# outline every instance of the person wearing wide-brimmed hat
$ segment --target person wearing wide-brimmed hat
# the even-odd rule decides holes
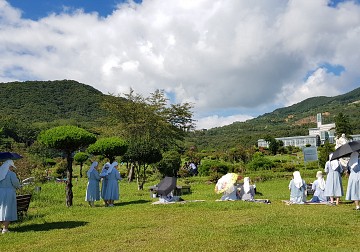
[[[17,211],[16,192],[16,188],[20,188],[20,183],[16,175],[11,169],[16,168],[12,160],[7,160],[1,165],[0,170],[0,222],[3,226],[1,232],[3,234],[8,232],[8,228],[11,221],[17,221]]]
[[[342,180],[341,174],[343,173],[343,169],[341,164],[340,163],[338,159],[331,160],[333,154],[332,152],[329,156],[329,160],[326,162],[325,167],[325,171],[327,174],[325,189],[324,194],[325,196],[330,198],[329,206],[330,205],[338,205],[339,203],[339,198],[344,195],[343,191]],[[335,198],[335,203],[334,201]]]
[[[91,165],[87,173],[88,181],[86,193],[85,201],[89,201],[88,202],[91,207],[94,207],[94,201],[96,201],[100,200],[100,194],[99,185],[100,177],[98,172],[96,169],[98,165],[98,162],[94,161]]]
[[[359,202],[360,200],[360,172],[359,157],[359,153],[357,152],[352,152],[350,158],[348,165],[349,170],[350,168],[350,174],[348,182],[347,190],[346,195],[346,200],[354,200],[355,206],[356,206],[355,210],[360,210]]]

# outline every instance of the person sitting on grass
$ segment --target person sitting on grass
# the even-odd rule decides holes
[[[312,204],[313,203],[327,202],[327,197],[324,195],[326,183],[323,177],[322,171],[318,171],[316,174],[317,181],[316,179],[312,184],[312,189],[314,192],[313,197],[311,200]]]
[[[255,193],[255,189],[253,185],[250,185],[250,179],[249,177],[245,177],[244,180],[244,184],[241,186],[239,194],[239,199],[243,200],[244,201],[254,201]]]
[[[295,171],[293,174],[293,178],[290,182],[289,184],[290,194],[290,204],[304,204],[304,203],[306,200],[306,188],[307,186],[304,180],[302,179],[299,171]]]

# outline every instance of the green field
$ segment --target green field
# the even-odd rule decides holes
[[[26,218],[21,222],[12,223],[10,227],[11,232],[0,236],[0,251],[173,251],[331,251],[358,251],[357,233],[359,229],[360,213],[353,210],[353,204],[342,204],[338,206],[316,205],[286,205],[280,201],[289,198],[288,187],[289,179],[279,178],[257,183],[258,192],[263,193],[257,198],[269,198],[273,203],[269,205],[245,202],[216,202],[221,196],[214,193],[214,184],[207,183],[205,177],[178,181],[179,185],[189,182],[193,193],[182,196],[184,200],[206,200],[202,202],[192,202],[161,205],[152,205],[153,200],[147,190],[138,191],[136,183],[120,182],[121,199],[111,208],[104,208],[102,202],[97,202],[95,208],[90,208],[84,200],[87,180],[84,178],[74,182],[74,206],[69,208],[65,207],[65,186],[61,183],[49,182],[43,185],[40,194],[35,195]],[[145,189],[157,182],[147,183]],[[311,183],[313,178],[306,181]]]

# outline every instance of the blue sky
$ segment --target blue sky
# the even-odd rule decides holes
[[[13,6],[22,10],[22,17],[37,20],[48,15],[52,13],[60,13],[67,9],[67,11],[73,11],[77,9],[83,9],[86,13],[97,12],[101,17],[105,17],[112,14],[118,4],[123,4],[127,0],[62,0],[42,0],[36,1],[36,5],[34,5],[34,1],[24,0],[9,0],[8,2]],[[141,3],[141,0],[135,0],[136,3]]]
[[[147,96],[156,89],[164,89],[172,102],[190,102],[194,104],[194,113],[198,128],[209,128],[226,125],[236,121],[243,121],[314,96],[334,96],[348,92],[360,86],[360,73],[358,69],[360,62],[360,1],[312,0],[291,1],[277,0],[255,1],[211,0],[193,1],[138,0],[129,2],[122,0],[41,0],[37,1],[21,0],[0,0],[0,70],[0,82],[38,80],[72,79],[92,86],[104,93],[124,94],[132,87],[136,92]]]

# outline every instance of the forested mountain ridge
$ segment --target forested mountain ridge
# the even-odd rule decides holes
[[[276,137],[307,135],[309,127],[316,127],[316,113],[323,113],[323,123],[334,123],[334,117],[341,112],[349,118],[352,125],[354,134],[360,134],[360,124],[358,118],[360,118],[360,87],[345,94],[332,97],[313,97],[288,107],[280,108],[245,122],[235,122],[231,125],[205,130],[200,130],[190,133],[186,139],[186,146],[195,146],[199,149],[220,149],[225,150],[237,146],[252,146],[257,144],[257,140],[268,135]],[[75,121],[79,124],[90,123],[96,126],[101,126],[97,119],[104,117],[107,113],[101,108],[101,104],[108,95],[104,94],[92,87],[72,80],[59,80],[57,81],[33,81],[0,83],[0,122],[13,118],[27,124],[42,122],[46,123],[64,119]]]
[[[359,121],[360,115],[360,87],[354,90],[345,94],[332,97],[328,97],[322,96],[309,98],[296,104],[286,107],[277,109],[270,113],[265,114],[245,122],[234,122],[233,124],[204,131],[193,132],[188,139],[189,143],[196,146],[201,149],[206,148],[221,149],[225,150],[238,145],[246,146],[257,145],[257,140],[268,135],[275,137],[282,137],[308,135],[308,129],[316,126],[316,117],[317,113],[322,113],[322,118],[323,124],[333,123],[335,118],[340,112],[349,117],[349,120],[352,126],[354,134],[360,134],[360,125]]]
[[[22,121],[30,123],[37,122],[51,122],[57,120],[75,120],[81,122],[90,122],[101,116],[105,113],[100,105],[106,95],[92,87],[72,80],[60,80],[58,81],[32,81],[18,82],[0,83],[0,115],[15,118]]]

